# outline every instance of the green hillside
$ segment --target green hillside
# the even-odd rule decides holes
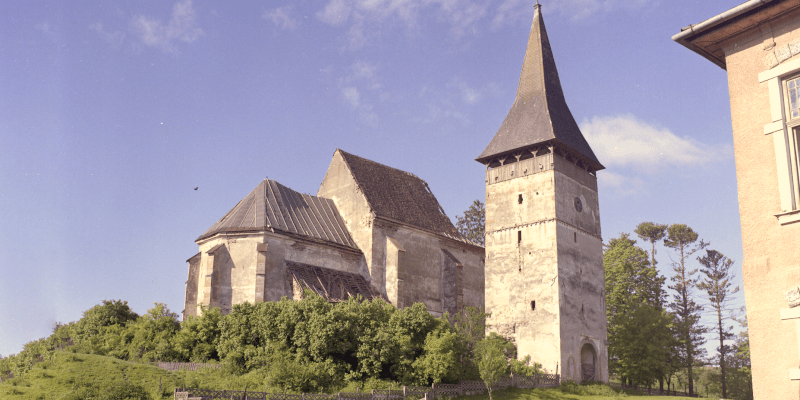
[[[69,351],[57,351],[50,359],[38,363],[23,377],[12,378],[0,384],[0,399],[65,400],[103,399],[114,400],[131,399],[152,400],[172,398],[174,388],[184,386],[223,390],[242,390],[247,386],[247,391],[283,392],[279,389],[266,386],[266,377],[257,372],[234,376],[221,369],[170,372],[152,365],[123,361],[112,357],[84,354],[76,354]],[[597,400],[624,397],[631,399],[681,399],[676,397],[632,396],[617,393],[605,386],[575,386],[571,389],[545,389],[500,391],[494,393],[494,400]],[[488,400],[488,395],[464,397],[471,400]],[[369,385],[361,390],[370,389]]]

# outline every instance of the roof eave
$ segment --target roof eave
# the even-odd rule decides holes
[[[782,3],[789,0],[750,0],[740,5],[708,19],[700,23],[683,28],[681,32],[672,36],[672,40],[707,59],[724,70],[727,70],[726,60],[715,55],[705,47],[696,44],[700,38],[718,30],[728,26],[737,21],[748,17],[761,11],[762,9]],[[726,36],[730,37],[753,27],[747,26],[738,31],[734,31]]]
[[[531,147],[552,144],[561,145],[571,149],[572,148],[557,139],[553,139],[506,151],[486,155],[482,155],[474,160],[485,165],[490,163],[493,159],[508,156]],[[578,155],[585,162],[591,166],[594,171],[598,171],[606,168],[598,161],[592,160],[591,158],[576,150],[572,149],[572,154]]]

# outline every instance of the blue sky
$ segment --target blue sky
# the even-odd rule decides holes
[[[198,251],[194,240],[266,177],[305,193],[315,194],[336,147],[415,174],[427,181],[446,212],[452,217],[464,211],[474,199],[484,199],[484,166],[474,161],[495,134],[513,102],[533,13],[532,0],[360,0],[216,2],[180,0],[176,1],[0,2],[0,315],[0,354],[17,353],[25,342],[49,335],[54,323],[78,320],[83,311],[106,299],[125,299],[139,314],[161,301],[176,313],[182,311],[188,258]],[[742,254],[726,72],[669,39],[681,29],[739,5],[739,0],[543,0],[543,13],[567,102],[598,158],[608,169],[598,172],[603,240],[607,241],[643,221],[688,224],[715,248],[735,260],[740,282]],[[663,248],[657,255],[666,274],[669,252]]]

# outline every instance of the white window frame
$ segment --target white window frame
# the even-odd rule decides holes
[[[758,75],[760,83],[766,82],[769,90],[771,121],[764,125],[764,134],[772,137],[775,151],[781,209],[779,213],[775,214],[780,224],[783,225],[800,221],[800,157],[798,153],[800,134],[800,118],[790,119],[788,115],[788,100],[786,93],[785,81],[800,76],[800,58],[783,63],[772,69],[763,72]]]

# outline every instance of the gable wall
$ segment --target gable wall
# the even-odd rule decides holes
[[[332,199],[347,227],[354,241],[364,254],[369,273],[364,277],[371,281],[372,286],[385,294],[384,270],[382,268],[382,263],[375,265],[372,250],[373,233],[372,228],[374,216],[365,197],[359,188],[338,150],[334,155],[318,192],[317,196]],[[379,268],[377,271],[372,268]]]

